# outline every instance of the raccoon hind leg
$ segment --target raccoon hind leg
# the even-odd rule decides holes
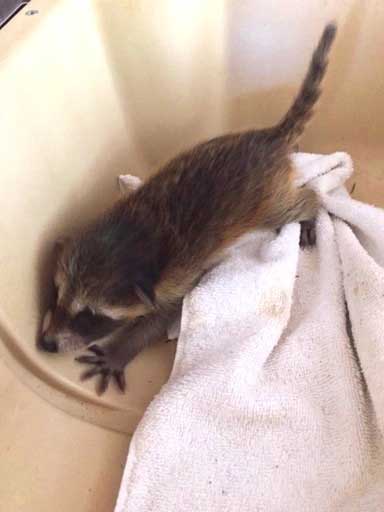
[[[296,190],[295,198],[294,199],[290,214],[291,214],[292,221],[296,221],[300,222],[313,220],[316,218],[320,205],[319,198],[314,190],[304,187]]]
[[[298,217],[297,219],[300,223],[300,247],[305,248],[316,245],[316,216],[320,205],[317,195],[313,190],[306,188],[301,188],[299,193],[298,210]]]
[[[301,233],[300,234],[300,246],[303,248],[312,246],[316,244],[316,232],[315,227],[316,221],[316,217],[320,204],[317,195],[313,190],[306,188],[301,188],[296,190],[292,201],[289,201],[290,204],[285,211],[284,224],[291,222],[300,222]],[[282,226],[278,226],[275,233],[279,234]]]

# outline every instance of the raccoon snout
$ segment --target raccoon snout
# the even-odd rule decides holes
[[[42,336],[39,341],[38,346],[41,350],[46,351],[44,352],[57,353],[58,351],[58,346],[57,342],[53,337],[49,336]]]

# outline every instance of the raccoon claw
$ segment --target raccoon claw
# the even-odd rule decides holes
[[[125,392],[126,388],[126,383],[125,378],[124,371],[115,371],[114,375],[114,379],[120,391]]]
[[[126,388],[126,383],[124,373],[124,368],[115,360],[111,354],[96,345],[93,345],[87,349],[97,355],[83,355],[74,359],[79,363],[93,365],[90,369],[82,373],[80,377],[81,381],[87,380],[95,376],[99,377],[98,383],[96,387],[96,391],[99,396],[107,390],[111,378],[114,381],[121,392],[125,392]]]

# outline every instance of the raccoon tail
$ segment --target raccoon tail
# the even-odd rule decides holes
[[[317,47],[313,53],[309,68],[306,75],[299,92],[289,110],[280,122],[275,128],[277,137],[284,140],[286,144],[293,145],[303,132],[306,124],[313,115],[313,108],[321,93],[320,84],[325,74],[328,62],[328,55],[336,34],[337,28],[336,23],[332,22],[325,27]]]

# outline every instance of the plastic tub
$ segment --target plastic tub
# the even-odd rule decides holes
[[[145,178],[162,162],[189,145],[226,131],[275,123],[285,111],[300,83],[313,48],[326,21],[337,18],[340,28],[318,113],[302,141],[301,150],[318,152],[349,151],[356,163],[355,197],[384,207],[383,135],[384,131],[384,68],[381,64],[384,12],[381,1],[353,2],[237,0],[152,1],[148,0],[55,1],[35,0],[0,31],[1,162],[0,271],[0,508],[9,512],[58,511],[112,511],[129,443],[129,438],[152,397],[168,377],[176,345],[162,343],[140,355],[127,369],[128,392],[122,396],[112,389],[100,398],[95,395],[93,381],[83,385],[78,379],[80,369],[73,361],[73,355],[53,356],[36,352],[35,341],[50,276],[50,248],[55,237],[70,232],[113,201],[117,194],[116,175],[127,172]]]

